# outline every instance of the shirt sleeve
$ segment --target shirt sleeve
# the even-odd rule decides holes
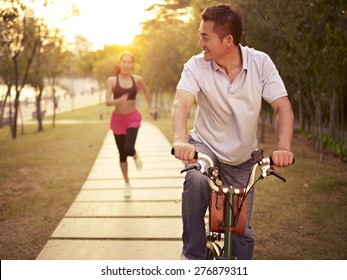
[[[198,82],[198,78],[197,78],[200,72],[199,67],[197,60],[193,57],[184,65],[184,68],[181,74],[181,77],[179,81],[177,86],[177,90],[182,90],[191,93],[196,96],[200,91],[200,87]]]
[[[287,96],[287,92],[284,84],[275,65],[268,55],[266,55],[263,63],[262,80],[262,95],[265,101],[269,103],[271,103],[277,99],[284,96]]]

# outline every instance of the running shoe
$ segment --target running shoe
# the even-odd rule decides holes
[[[127,182],[125,183],[124,196],[125,198],[129,198],[131,195],[131,187],[129,182]]]
[[[137,152],[136,155],[134,158],[134,160],[136,167],[137,170],[141,170],[143,167],[143,163],[141,159],[141,158]]]

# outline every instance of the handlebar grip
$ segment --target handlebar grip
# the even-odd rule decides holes
[[[270,157],[270,165],[271,165],[275,164],[273,162],[272,157]],[[296,163],[295,162],[295,158],[293,158],[292,164]]]
[[[198,152],[196,151],[195,150],[194,159],[198,159]],[[175,152],[173,147],[171,150],[171,155],[175,155]]]

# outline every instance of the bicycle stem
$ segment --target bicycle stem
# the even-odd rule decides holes
[[[230,188],[227,193],[227,200],[225,212],[225,227],[228,228],[234,227],[234,220],[235,218],[233,213],[234,201],[234,196],[236,193],[236,189]],[[233,231],[227,229],[224,233],[224,248],[223,252],[220,257],[221,260],[236,260],[236,259],[233,254],[233,246],[232,239]]]

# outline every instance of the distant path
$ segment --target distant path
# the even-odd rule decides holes
[[[90,79],[76,79],[72,80],[64,78],[59,81],[60,85],[64,87],[66,91],[59,90],[57,93],[58,106],[56,110],[56,114],[64,112],[71,111],[89,106],[100,104],[105,101],[105,90],[96,90],[97,86],[95,81]],[[22,101],[20,106],[21,112],[23,119],[24,124],[30,121],[37,121],[33,117],[33,112],[36,112],[36,106],[34,102],[27,102]],[[45,116],[53,115],[54,104],[52,100],[42,100],[41,103],[42,110],[46,111],[45,112]],[[18,119],[18,123],[22,123],[22,119],[19,112]],[[74,93],[73,97],[67,93],[72,92]]]
[[[78,95],[71,99],[68,95],[66,98],[61,98],[58,104],[58,108],[55,113],[57,114],[64,112],[71,111],[89,106],[96,105],[102,103],[104,98],[105,92],[103,91],[98,91],[93,94],[86,94],[82,96]],[[23,103],[21,106],[23,117],[24,124],[25,122],[34,120],[32,115],[36,110],[35,104],[31,103],[26,106]],[[42,109],[46,111],[45,116],[53,115],[53,102],[49,100],[46,104],[43,101],[43,107]],[[18,116],[18,122],[21,122],[21,118]]]

